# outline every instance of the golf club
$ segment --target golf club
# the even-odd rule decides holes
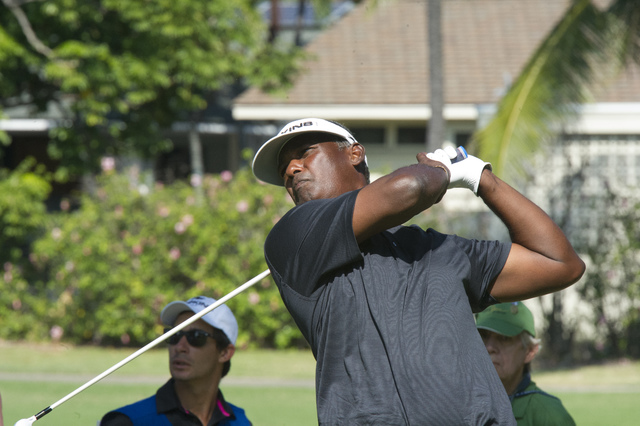
[[[268,269],[245,283],[221,298],[209,306],[157,338],[129,356],[67,395],[43,410],[31,417],[17,421],[14,426],[26,426],[31,425],[37,420],[41,418],[63,403],[110,374],[179,331],[188,325],[194,322],[227,301],[269,275],[270,271]]]
[[[468,154],[466,150],[463,146],[458,146],[455,150],[457,155],[456,158],[451,160],[452,164],[457,162],[465,159],[468,158]]]

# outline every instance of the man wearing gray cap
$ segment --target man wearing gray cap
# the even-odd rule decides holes
[[[265,258],[287,308],[310,345],[316,360],[316,399],[319,425],[515,425],[515,421],[507,396],[476,329],[473,314],[498,301],[517,300],[559,290],[580,279],[585,267],[560,229],[541,209],[494,175],[490,164],[470,155],[456,162],[456,153],[445,150],[416,154],[417,161],[369,183],[365,148],[343,125],[317,118],[304,118],[285,125],[279,133],[264,143],[253,159],[253,172],[259,180],[284,187],[296,205],[271,230],[265,242]],[[512,236],[512,242],[478,241],[403,224],[441,200],[449,188],[463,188],[474,192],[502,221]]]
[[[239,426],[251,425],[245,414],[244,410],[226,401],[219,388],[220,380],[229,372],[231,359],[235,351],[235,343],[238,333],[238,325],[232,312],[224,303],[167,339],[169,350],[169,364],[171,379],[157,391],[155,395],[148,398],[107,413],[102,419],[100,426],[170,425]],[[185,301],[175,301],[168,304],[161,313],[161,320],[164,325],[174,327],[214,303],[215,299],[202,296],[198,296]]]
[[[561,426],[571,426],[575,423],[558,398],[541,390],[531,378],[530,367],[540,348],[540,341],[536,337],[534,319],[532,313],[521,301],[493,305],[478,314],[476,320],[476,326],[511,402],[513,410],[518,426],[554,425]]]

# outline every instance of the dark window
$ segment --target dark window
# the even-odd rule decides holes
[[[426,136],[426,127],[399,127],[398,130],[398,144],[406,145],[407,144],[417,144],[424,145]]]
[[[469,144],[471,139],[471,133],[456,133],[455,136],[455,145],[458,146],[468,147]]]
[[[353,135],[358,141],[364,145],[380,144],[384,144],[384,128],[350,128],[350,130]]]

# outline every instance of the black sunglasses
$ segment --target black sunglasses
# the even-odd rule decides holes
[[[206,343],[206,338],[209,337],[214,338],[213,335],[202,330],[196,329],[185,331],[181,330],[167,339],[167,343],[171,345],[176,345],[184,335],[186,337],[187,341],[191,346],[196,347],[203,347]],[[169,328],[165,328],[165,334],[172,329]]]

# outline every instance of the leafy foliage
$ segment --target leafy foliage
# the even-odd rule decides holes
[[[35,2],[5,2],[0,18],[0,107],[29,106],[32,116],[48,107],[56,107],[64,118],[53,132],[49,152],[73,173],[96,167],[101,156],[135,152],[146,157],[170,148],[170,143],[162,134],[174,121],[186,119],[210,106],[220,102],[220,91],[231,86],[254,84],[273,89],[288,84],[296,72],[299,55],[294,51],[281,51],[266,42],[266,28],[251,0],[202,1],[196,0],[170,1],[164,0],[140,1],[100,0],[48,0]],[[26,23],[17,18],[23,11]]]
[[[30,257],[41,278],[28,285],[31,293],[38,294],[42,301],[36,311],[25,302],[9,308],[14,312],[2,315],[4,324],[24,315],[36,316],[41,325],[38,338],[45,338],[42,330],[62,330],[64,339],[75,343],[132,344],[146,343],[159,335],[163,328],[158,322],[159,312],[169,301],[186,299],[201,294],[220,298],[266,269],[263,252],[264,239],[273,225],[292,205],[281,188],[257,183],[248,169],[243,169],[234,176],[229,172],[207,176],[202,184],[204,197],[200,198],[194,188],[180,182],[168,186],[156,185],[152,189],[141,183],[144,177],[133,174],[104,173],[97,178],[95,191],[82,197],[79,209],[53,213],[44,235],[35,242]],[[238,344],[243,346],[276,347],[305,346],[304,341],[281,301],[277,288],[269,277],[227,302],[234,312],[240,325]],[[20,334],[4,329],[0,332],[5,337],[17,338]],[[19,299],[23,293],[13,295]]]
[[[602,197],[607,203],[608,214],[602,215],[602,204],[593,210],[600,212],[597,223],[599,231],[595,242],[582,247],[587,254],[592,266],[586,271],[584,284],[580,289],[581,296],[595,311],[594,325],[596,330],[595,343],[596,352],[594,356],[601,359],[625,356],[640,356],[640,343],[638,339],[640,320],[640,276],[636,270],[640,257],[640,199],[621,195],[607,190]]]
[[[45,176],[33,164],[30,159],[11,172],[0,168],[0,231],[0,264],[2,268],[0,278],[0,321],[3,325],[2,335],[6,336],[11,335],[27,339],[41,333],[45,330],[38,324],[37,317],[42,311],[43,302],[39,299],[29,284],[29,247],[32,240],[38,237],[46,222],[45,201],[51,188]],[[11,315],[15,311],[20,311],[25,307],[25,315]]]
[[[601,84],[633,60],[640,64],[640,4],[635,0],[613,0],[607,9],[602,9],[590,0],[572,0],[564,15],[531,57],[517,80],[500,102],[496,113],[487,126],[476,133],[474,137],[480,157],[492,163],[494,171],[499,175],[520,176],[526,175],[527,166],[533,155],[549,145],[563,124],[575,118],[580,104],[587,102],[591,95],[590,90]]]
[[[538,174],[529,188],[553,219],[562,229],[587,265],[584,277],[569,290],[544,296],[539,299],[544,319],[539,326],[544,330],[541,334],[544,349],[537,359],[551,367],[579,362],[640,356],[640,277],[637,266],[640,259],[640,198],[634,189],[616,176],[614,170],[632,166],[625,156],[614,156],[615,161],[608,163],[608,157],[590,155],[585,148],[589,142],[577,136],[559,141],[551,149],[553,156],[538,156],[536,165],[540,169],[551,166],[557,173]],[[611,152],[624,152],[620,145],[634,143],[621,138],[599,141],[600,146],[607,146]]]
[[[494,171],[499,175],[510,174],[522,174],[521,161],[541,149],[556,130],[559,123],[558,118],[568,119],[576,114],[576,105],[585,101],[587,97],[585,87],[591,81],[593,62],[589,56],[602,49],[601,40],[595,36],[603,32],[605,22],[603,16],[589,0],[574,1],[564,18],[556,26],[534,54],[513,86],[501,101],[497,113],[490,123],[476,135],[480,150],[480,156],[493,164]],[[563,84],[567,81],[573,81],[573,84]]]

